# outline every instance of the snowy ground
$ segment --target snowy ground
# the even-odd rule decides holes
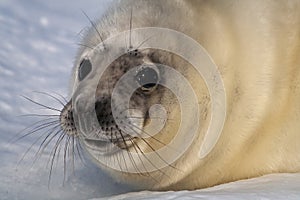
[[[131,189],[114,183],[111,179],[103,174],[92,164],[88,162],[84,165],[77,162],[75,169],[75,175],[68,175],[67,180],[63,181],[62,163],[56,165],[52,175],[50,184],[48,184],[49,174],[48,155],[41,155],[40,159],[33,164],[33,155],[38,146],[33,146],[31,150],[23,160],[24,153],[33,143],[36,137],[31,137],[15,142],[10,141],[18,132],[35,120],[29,117],[21,117],[21,115],[39,111],[37,107],[20,96],[25,95],[49,105],[60,107],[48,98],[32,91],[56,92],[66,96],[68,83],[73,60],[77,47],[76,43],[79,39],[78,33],[89,23],[80,10],[84,11],[92,18],[99,16],[105,8],[109,0],[104,1],[94,0],[83,0],[79,1],[57,0],[46,1],[32,0],[25,1],[19,0],[0,0],[0,37],[1,41],[0,58],[0,178],[0,199],[83,199],[105,197],[114,194],[125,193]],[[161,193],[149,192],[133,193],[112,197],[116,199],[125,198],[129,199],[133,198],[150,199],[156,198],[167,199],[218,199],[288,199],[300,199],[300,175],[283,174],[263,177],[258,179],[233,183],[205,190],[189,192],[185,191]]]
[[[237,200],[241,199],[246,200],[258,200],[256,199],[265,200],[269,199],[272,200],[279,200],[283,199],[294,200],[299,200],[300,194],[300,174],[271,174],[273,175],[268,175],[258,178],[248,180],[244,180],[222,185],[206,189],[194,191],[163,192],[150,192],[146,191],[135,193],[130,193],[112,197],[108,200],[115,200],[119,199],[128,200],[132,199],[147,200],[153,199],[176,200],[193,200],[197,199],[216,200]]]

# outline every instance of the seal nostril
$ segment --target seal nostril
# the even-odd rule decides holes
[[[97,117],[97,119],[101,127],[107,127],[114,123],[114,119],[113,121],[112,116],[111,106],[109,105],[110,101],[110,97],[101,97],[95,104],[95,109]]]
[[[149,91],[154,88],[156,87],[159,82],[159,75],[158,71],[151,67],[153,66],[150,65],[148,66],[142,67],[137,73],[135,78],[138,83],[143,91]]]

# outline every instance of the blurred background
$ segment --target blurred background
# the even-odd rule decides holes
[[[35,163],[35,155],[41,143],[34,143],[43,132],[37,133],[21,139],[17,139],[27,131],[17,134],[40,118],[21,115],[36,113],[51,113],[45,110],[22,97],[24,95],[35,101],[61,109],[62,107],[58,102],[44,95],[34,92],[37,91],[51,93],[58,93],[67,98],[69,81],[72,67],[82,30],[89,26],[89,22],[82,12],[83,11],[92,19],[97,19],[109,5],[112,0],[83,0],[79,1],[57,0],[46,1],[32,0],[0,0],[0,120],[0,199],[84,199],[122,193],[129,189],[115,183],[108,177],[101,173],[98,168],[86,159],[84,163],[80,161],[75,163],[74,171],[69,167],[64,181],[63,159],[59,158],[53,167],[50,184],[49,182],[50,164],[49,165],[51,147],[42,154],[38,154],[39,158]]]

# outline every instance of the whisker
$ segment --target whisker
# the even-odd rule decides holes
[[[151,36],[149,37],[140,43],[136,48],[137,49],[138,49],[148,41],[153,37],[155,36]]]
[[[75,145],[77,152],[77,154],[82,164],[86,166],[86,164],[84,160],[82,155],[81,154],[83,153],[80,153],[84,150],[83,149],[80,142],[78,138],[75,138],[76,142],[76,145]]]
[[[23,95],[21,95],[22,97],[35,104],[47,109],[60,112],[60,110],[52,107],[47,106],[43,104],[37,102]]]
[[[56,92],[53,91],[51,92],[55,94],[63,100],[65,101],[65,104],[69,103],[68,102],[68,100],[66,99],[67,98],[62,95]]]
[[[139,159],[142,164],[147,176],[149,176],[155,181],[158,183],[159,181],[152,176],[151,175],[147,170],[145,165],[144,164],[143,160],[141,158],[139,153],[138,152],[138,151],[139,150],[142,154],[148,161],[148,162],[152,163],[151,162],[146,156],[139,146],[136,144],[134,142],[130,137],[129,139],[132,144],[134,148],[136,153],[137,153]],[[139,175],[145,176],[145,174],[143,173],[139,173]],[[156,166],[154,166],[151,164],[154,168]],[[139,149],[137,150],[137,147]]]
[[[75,154],[74,149],[74,137],[70,136],[69,135],[68,140],[69,140],[67,144],[68,145],[67,150],[68,163],[69,162],[70,162],[71,168],[71,173],[69,173],[69,174],[73,173],[71,174],[75,173],[74,158],[75,155],[73,154]]]
[[[165,146],[166,146],[168,145],[164,143],[159,140],[150,134],[146,132],[146,131],[142,129],[137,126],[133,125],[135,124],[129,124],[132,126],[135,128],[136,128],[141,131],[152,139],[153,139],[159,143]],[[126,111],[127,110],[129,109],[126,108],[120,111],[120,113],[122,113]],[[119,118],[120,119],[128,119],[125,117],[121,118],[123,117]],[[173,149],[174,148],[168,147],[170,148],[174,150],[175,150],[177,149]],[[128,118],[130,118],[129,116]],[[167,120],[169,120],[168,118]],[[128,123],[127,125],[129,125]]]
[[[94,50],[95,47],[92,47],[86,44],[78,43],[77,44],[77,45],[88,48],[92,50]]]
[[[45,92],[35,91],[32,92],[40,94],[45,95],[55,100],[61,104],[63,106],[65,106],[65,102],[64,104],[61,100],[54,96]]]
[[[177,168],[168,163],[165,159],[164,161],[164,157],[163,159],[159,153],[157,153],[157,152],[145,139],[141,137],[140,139],[146,144],[148,145],[146,146],[149,146],[152,151],[166,164],[171,167],[175,169],[177,169]],[[137,131],[132,128],[133,127],[127,126],[128,127],[133,131],[138,134]],[[155,165],[154,166],[155,168]]]
[[[132,9],[131,7],[130,20],[130,28],[129,35],[130,33],[129,38],[129,49],[132,49],[132,40],[131,42],[132,36]]]
[[[153,163],[145,154],[140,148],[139,145],[135,145],[139,150],[144,157],[152,166],[153,167],[158,170],[158,171],[164,175],[168,176],[164,173],[164,172],[153,164]],[[146,170],[147,175],[151,177],[155,182],[159,183],[159,181],[155,178]],[[142,164],[145,169],[146,169],[144,164],[142,160],[141,162]],[[138,153],[137,153],[138,155],[140,154]],[[140,159],[140,156],[139,157]]]
[[[72,143],[71,148],[71,157],[70,155],[72,162],[71,161],[72,164],[72,174],[76,173],[75,172],[75,150],[74,145],[76,145],[75,141],[76,143],[75,137],[71,137],[72,141],[71,139],[71,145]]]
[[[65,183],[67,168],[67,154],[69,143],[69,142],[71,138],[70,136],[67,136],[67,139],[65,140],[64,155],[63,161],[64,163],[64,173],[63,171],[64,175],[63,180],[63,184]]]
[[[53,174],[55,165],[61,161],[60,157],[62,158],[64,170],[63,185],[66,183],[66,179],[69,174],[67,170],[72,165],[68,165],[69,158],[72,162],[73,171],[74,171],[76,150],[78,154],[81,161],[83,162],[83,158],[81,156],[82,147],[75,142],[75,136],[69,135],[62,130],[60,122],[60,116],[61,110],[55,107],[44,104],[34,100],[29,97],[21,95],[21,97],[27,100],[32,103],[48,110],[54,111],[60,114],[41,114],[37,113],[27,114],[22,115],[19,117],[35,117],[41,119],[20,131],[10,142],[16,142],[29,136],[34,134],[35,138],[34,139],[22,157],[18,162],[17,166],[19,166],[21,162],[23,162],[26,156],[34,149],[33,159],[31,168],[43,154],[46,150],[50,149],[50,152],[46,151],[49,157],[47,162],[46,160],[46,165],[50,168],[48,176],[48,189],[50,185]],[[59,94],[55,92],[49,93],[37,91],[32,91],[40,95],[44,95],[57,102],[64,107],[68,102],[66,98]],[[40,133],[40,135],[35,135]],[[35,150],[35,146],[37,147]]]
[[[26,138],[24,137],[28,137],[28,136],[33,134],[41,130],[52,126],[53,125],[58,123],[59,122],[55,120],[55,121],[48,122],[40,125],[34,128],[33,128],[27,133],[25,135],[21,136],[14,141],[15,142],[19,141],[20,140]]]
[[[109,76],[107,79],[107,85],[109,93],[110,95],[112,92],[112,88],[110,86],[111,81],[110,83],[111,80]],[[113,159],[114,157],[114,161],[116,157],[118,164],[120,168],[121,171],[122,169],[121,161],[119,160],[119,156],[114,156]],[[110,131],[111,143],[113,140],[113,133],[111,129]],[[116,133],[115,136],[118,143],[118,139],[116,135]]]
[[[20,160],[18,161],[17,166],[18,167],[25,158],[26,156],[35,145],[43,136],[42,134],[41,136],[34,140],[34,141],[25,152],[25,154],[24,152]]]
[[[56,157],[57,150],[60,145],[59,145],[62,140],[63,140],[66,135],[65,134],[61,134],[63,135],[60,135],[56,142],[53,150],[51,151],[50,156],[49,158],[51,158],[51,160],[49,160],[48,163],[49,164],[49,161],[52,162],[50,164],[50,168],[48,180],[48,187],[50,186],[51,178],[53,170],[54,161],[55,155]]]
[[[98,29],[97,28],[96,24],[92,21],[88,15],[82,10],[82,13],[85,15],[89,22],[95,30],[97,33],[103,45],[103,48],[106,49],[106,47],[104,43],[104,41]]]
[[[144,119],[144,117],[134,116],[129,116],[125,118],[118,118],[121,119],[129,119],[127,118],[132,119],[130,118],[135,119]],[[151,117],[151,119],[161,119],[161,120],[165,118],[159,117]],[[169,118],[168,118],[168,120],[174,120]]]
[[[123,152],[122,150],[122,154],[121,154],[123,158],[123,159],[125,166],[127,172],[128,170],[128,168],[125,157],[124,156]],[[127,149],[128,149],[128,148],[124,139],[123,135],[121,134],[123,142],[124,142]],[[119,140],[116,135],[117,141],[118,143]]]
[[[154,148],[143,138],[140,139],[144,141],[143,142],[147,144],[151,149],[153,151],[154,151],[157,156],[166,164],[170,167],[177,170],[180,170],[167,162],[167,161],[162,158],[160,154],[156,152]]]
[[[142,154],[151,165],[160,172],[166,176],[170,178],[168,175],[167,175],[152,162],[145,154],[140,148],[137,144],[136,146],[140,151]],[[162,158],[161,157],[154,149],[153,147],[152,150],[152,151],[156,152],[154,153],[158,155],[161,160],[163,160],[168,166],[171,164],[169,164]],[[150,145],[150,147],[151,149],[151,145],[146,143],[148,146]],[[144,139],[142,138],[141,138],[142,140]]]
[[[53,128],[53,132],[49,132],[40,145],[38,151],[36,153],[35,158],[33,163],[35,163],[39,158],[50,143],[57,135],[62,134],[61,130],[56,131],[55,133],[55,129],[57,128]],[[52,135],[52,137],[50,138],[49,137],[51,136]],[[48,137],[49,139],[49,140],[48,141]],[[52,134],[54,134],[53,136]]]
[[[9,143],[14,143],[24,138],[25,137],[21,137],[20,135],[25,133],[27,130],[31,129],[38,124],[51,120],[49,119],[48,118],[46,119],[40,120],[26,127],[14,135],[9,141]],[[50,119],[52,120],[54,119]]]
[[[113,157],[116,158],[121,171],[123,171],[122,164],[121,166],[121,161],[119,160],[119,156],[118,155]],[[111,130],[111,142],[113,139],[113,133]],[[118,143],[119,140],[117,136],[115,134],[115,137]],[[125,164],[126,164],[126,163],[125,162]]]
[[[41,150],[42,153],[44,148],[45,149],[54,137],[61,133],[60,125],[56,125],[58,126],[55,126],[46,132],[44,133],[48,134],[46,136],[41,143],[37,152],[38,154]],[[52,134],[54,134],[52,138],[50,138],[49,143],[48,141],[45,145],[45,143],[47,140]],[[45,134],[41,135],[44,136],[44,135]]]
[[[137,147],[136,149],[136,144],[134,142],[130,137],[129,140],[131,143],[135,151],[138,156],[139,159],[142,164],[145,171],[148,176],[150,176],[150,175],[145,166],[141,158],[139,153],[138,152]],[[138,168],[139,175],[145,176],[145,174],[141,172],[140,171]]]
[[[129,150],[128,146],[123,135],[121,131],[119,131],[120,134],[122,138],[124,144],[126,148],[126,150],[131,161],[135,169],[140,173],[141,173],[138,168],[134,159],[130,153]]]
[[[50,115],[38,114],[21,114],[23,115],[18,115],[18,117],[54,117],[52,118],[57,117],[61,116],[59,115],[52,114],[54,115],[52,115],[48,114]]]
[[[127,127],[132,128],[130,129],[134,130],[132,127],[133,127],[137,129],[140,131],[142,131],[142,133],[146,134],[149,138],[153,139],[159,143],[165,146],[168,146],[168,149],[169,148],[175,150],[176,150],[176,149],[169,147],[168,145],[160,141],[160,140],[148,133],[146,133],[148,132],[142,129],[137,126],[136,126],[133,124],[127,124]],[[135,132],[138,134],[136,131]],[[129,126],[133,126],[131,127]]]

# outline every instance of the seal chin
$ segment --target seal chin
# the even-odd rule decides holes
[[[112,143],[108,141],[98,140],[89,139],[85,139],[81,142],[83,142],[85,147],[88,151],[98,152],[99,155],[103,156],[107,156],[112,155],[120,151],[121,149]]]

